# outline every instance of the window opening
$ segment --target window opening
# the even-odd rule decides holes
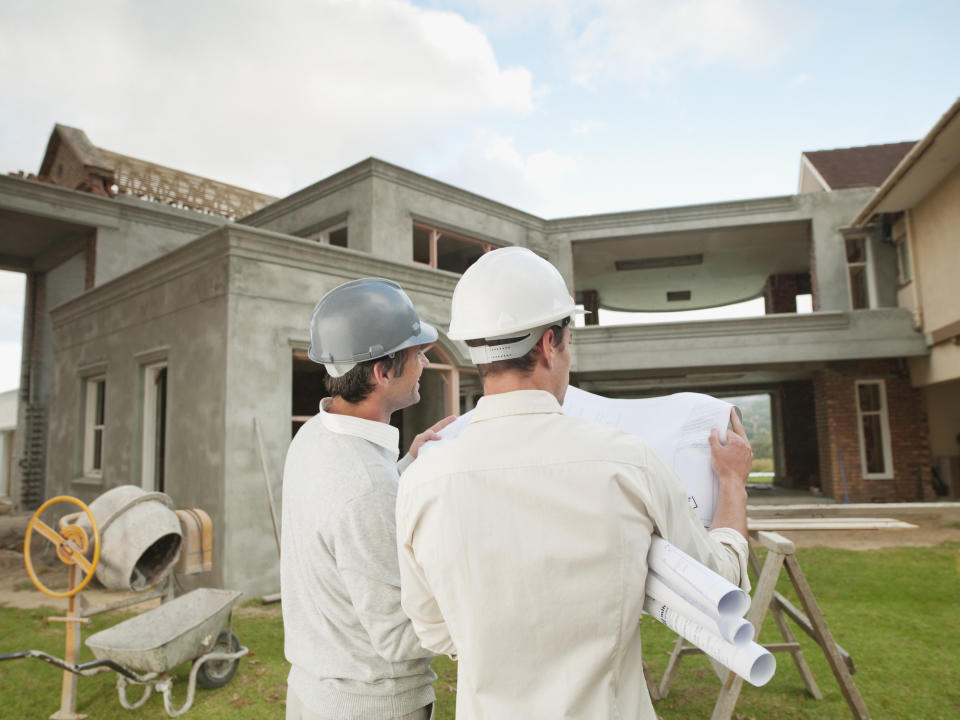
[[[867,248],[866,237],[849,237],[845,239],[848,271],[851,299],[852,309],[864,309],[869,307],[869,297],[867,279]]]
[[[773,416],[770,393],[732,397],[723,397],[724,400],[740,408],[744,427],[750,440],[754,456],[748,480],[750,484],[772,484],[775,478],[776,468],[773,440]]]
[[[347,247],[348,231],[346,226],[333,230],[328,233],[328,241],[330,245],[342,247]]]
[[[321,244],[326,244],[341,247],[348,247],[348,228],[346,222],[340,222],[321,229],[318,229],[298,232],[297,235],[305,239],[315,241]]]
[[[885,386],[882,380],[875,381],[857,381],[856,386],[861,452],[861,463],[864,478],[879,477],[891,477],[890,437],[885,394]]]
[[[152,491],[165,492],[165,457],[167,401],[167,382],[168,374],[166,362],[143,366],[143,413],[142,462],[141,483],[143,488]]]
[[[105,421],[105,375],[86,379],[85,384],[84,462],[83,467],[84,475],[91,476],[102,476],[103,454],[103,440]]]
[[[291,409],[292,407],[291,428],[291,437],[295,435],[302,425],[319,412],[319,403],[326,394],[324,383],[327,371],[321,364],[311,361],[304,350],[293,350],[293,356]]]
[[[433,227],[420,223],[413,223],[413,261],[437,268],[461,274],[485,253],[499,246],[491,243]]]

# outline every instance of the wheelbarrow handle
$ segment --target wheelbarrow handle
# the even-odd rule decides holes
[[[112,670],[136,682],[143,682],[148,680],[155,674],[140,676],[110,660],[97,660],[75,665],[68,664],[63,660],[42,651],[34,650],[28,650],[19,652],[0,655],[0,661],[28,658],[35,658],[80,676],[86,677]]]

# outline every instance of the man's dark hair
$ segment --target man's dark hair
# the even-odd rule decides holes
[[[325,387],[330,396],[341,396],[347,403],[355,404],[364,400],[372,391],[374,386],[372,379],[375,366],[379,363],[384,363],[388,365],[386,371],[392,370],[396,378],[403,375],[406,356],[406,350],[399,350],[391,357],[387,356],[359,363],[342,377],[334,377],[328,374],[324,380]]]
[[[479,374],[481,379],[491,376],[495,376],[508,371],[515,371],[528,376],[535,367],[537,356],[540,352],[539,345],[535,345],[528,353],[518,358],[514,358],[476,365]],[[561,324],[551,326],[546,330],[554,330],[554,336],[552,342],[553,347],[561,348],[564,337],[563,328],[569,324],[569,317]],[[516,341],[520,338],[509,338],[496,341],[476,340],[465,341],[468,346],[478,346],[486,344],[508,344]]]

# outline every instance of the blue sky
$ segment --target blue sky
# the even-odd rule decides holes
[[[0,169],[36,171],[54,122],[80,127],[102,147],[281,196],[373,155],[542,216],[555,217],[795,193],[801,151],[919,139],[960,94],[960,3],[923,1],[778,2],[774,0],[477,0],[410,2],[399,0],[236,0],[222,3],[40,0],[0,5],[0,73],[5,79],[0,105]],[[15,386],[19,354],[19,279],[0,273],[0,390]]]

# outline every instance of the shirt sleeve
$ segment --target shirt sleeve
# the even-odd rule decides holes
[[[651,499],[648,506],[656,531],[666,540],[749,593],[750,584],[747,568],[748,541],[738,532],[730,528],[720,528],[707,531],[689,504],[686,491],[680,477],[649,447],[647,452]]]
[[[373,649],[388,662],[400,662],[418,658],[429,657],[433,654],[424,649],[401,605],[395,522],[395,495],[383,492],[373,492],[349,502],[338,515],[335,553],[338,568],[360,623],[368,634]]]
[[[409,466],[413,462],[415,458],[408,452],[399,460],[397,464],[397,468],[398,474],[402,474]]]
[[[457,651],[433,593],[422,569],[415,556],[413,533],[410,528],[415,526],[401,501],[397,505],[397,540],[401,586],[401,597],[402,605],[424,647],[438,654],[446,654],[456,661]]]

